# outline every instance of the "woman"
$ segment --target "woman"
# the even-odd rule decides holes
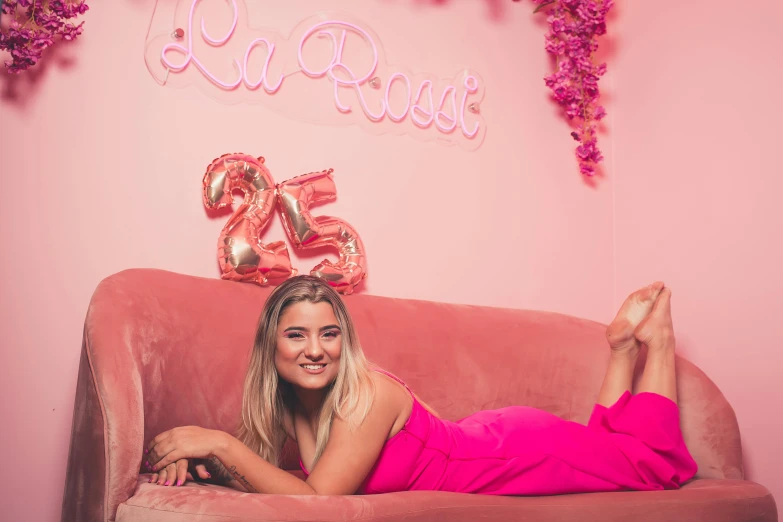
[[[630,295],[606,331],[612,356],[588,427],[536,409],[518,406],[479,412],[456,423],[442,420],[395,377],[380,369],[370,369],[358,342],[352,321],[339,295],[325,281],[308,275],[290,278],[271,293],[261,314],[244,388],[242,421],[236,438],[224,432],[192,426],[174,428],[155,437],[146,448],[152,483],[181,485],[193,475],[251,493],[325,495],[386,492],[419,489],[505,495],[539,495],[582,492],[676,488],[694,476],[697,468],[683,441],[680,430],[675,379],[674,341],[670,310],[670,290],[657,282]],[[281,449],[288,436],[297,442],[306,481],[278,468]],[[647,361],[635,395],[631,395],[633,373],[641,343],[648,346]],[[189,459],[200,462],[188,472]]]

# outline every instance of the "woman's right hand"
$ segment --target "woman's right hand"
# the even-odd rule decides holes
[[[196,473],[200,479],[206,480],[212,477],[202,462],[196,463],[190,471],[189,468],[189,460],[184,458],[170,464],[159,472],[151,475],[149,482],[167,486],[172,485],[180,486],[185,484],[186,480],[196,481],[193,476],[192,472]]]

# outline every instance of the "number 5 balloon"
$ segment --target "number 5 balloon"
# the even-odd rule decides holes
[[[339,250],[339,260],[336,264],[326,259],[311,269],[311,274],[326,279],[338,292],[350,294],[366,275],[366,258],[364,246],[356,231],[349,224],[338,218],[326,216],[312,216],[309,209],[310,205],[315,203],[334,200],[336,196],[336,189],[331,170],[301,175],[279,184],[277,191],[280,205],[279,210],[285,229],[290,239],[298,248],[307,249],[330,245]]]

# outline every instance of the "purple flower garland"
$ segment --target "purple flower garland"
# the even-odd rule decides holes
[[[11,61],[4,61],[8,72],[17,74],[37,64],[41,58],[43,51],[55,44],[56,38],[68,41],[73,40],[82,33],[82,21],[78,26],[64,21],[85,13],[89,8],[84,0],[1,0],[0,17],[11,17],[7,27],[0,25],[0,50],[10,51]]]
[[[605,107],[595,104],[599,97],[598,79],[606,73],[606,64],[594,65],[592,57],[598,46],[595,38],[606,33],[606,15],[613,5],[613,0],[531,0],[538,5],[534,13],[546,8],[550,29],[546,36],[545,49],[556,57],[557,71],[544,77],[546,85],[552,90],[554,99],[564,108],[568,119],[575,122],[577,130],[570,135],[581,144],[575,149],[581,174],[593,177],[596,165],[604,158],[597,146],[596,131],[597,124],[606,114]]]

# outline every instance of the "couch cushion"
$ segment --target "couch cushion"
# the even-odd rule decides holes
[[[634,522],[689,521],[773,522],[777,520],[774,499],[765,488],[749,481],[727,480],[696,480],[677,491],[598,493],[541,497],[504,497],[456,493],[415,491],[363,496],[301,496],[246,494],[228,488],[192,483],[179,487],[164,487],[147,483],[149,475],[141,475],[134,495],[119,507],[116,522],[158,522],[327,521],[421,521],[444,520],[452,522],[481,520],[490,521],[512,520],[602,522],[634,520]]]

